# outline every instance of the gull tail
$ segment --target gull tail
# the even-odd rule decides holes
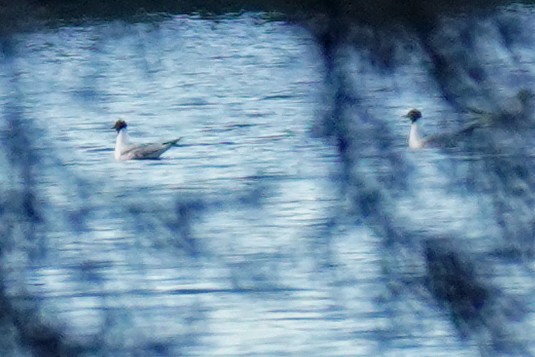
[[[183,138],[181,137],[179,138],[174,140],[168,141],[163,143],[163,145],[167,145],[174,146]]]
[[[483,110],[482,109],[470,106],[466,106],[465,108],[467,112],[469,112],[473,114],[482,115],[490,115],[490,112]]]
[[[472,128],[479,127],[487,127],[491,124],[497,119],[496,115],[495,115],[490,112],[477,108],[467,106],[466,108],[467,112],[468,112],[475,116],[469,124]]]

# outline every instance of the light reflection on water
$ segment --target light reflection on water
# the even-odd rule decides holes
[[[334,171],[335,155],[327,146],[309,137],[309,126],[316,113],[321,87],[321,63],[311,38],[303,31],[275,21],[250,26],[248,16],[236,20],[216,22],[179,17],[155,24],[118,24],[56,29],[19,38],[16,67],[20,72],[19,89],[24,95],[28,116],[33,118],[56,150],[64,169],[81,179],[86,194],[82,198],[68,174],[64,177],[53,169],[42,176],[42,184],[53,207],[49,214],[58,234],[48,234],[49,251],[41,266],[27,272],[30,292],[43,297],[47,311],[69,326],[74,339],[89,339],[108,323],[109,346],[124,350],[156,340],[169,340],[170,348],[185,349],[180,335],[194,333],[193,351],[202,355],[295,352],[304,351],[312,335],[324,334],[319,328],[327,296],[310,283],[315,264],[306,258],[309,235],[327,219],[327,212],[339,204],[328,175]],[[144,141],[183,136],[182,145],[166,153],[162,161],[114,162],[112,153],[115,136],[111,126],[118,117],[127,119],[132,137]],[[193,208],[194,222],[174,222],[188,233],[169,231],[160,223],[179,219],[174,215],[177,203]],[[80,232],[65,231],[65,210],[89,206]],[[190,259],[182,251],[202,251],[200,258]],[[200,320],[197,332],[185,320]],[[298,341],[293,350],[285,346],[293,340]],[[200,247],[192,247],[191,234]]]
[[[180,16],[152,23],[109,23],[58,28],[19,36],[13,65],[17,72],[17,87],[24,99],[24,112],[44,132],[37,144],[42,157],[58,155],[39,176],[39,185],[50,205],[46,256],[36,265],[8,278],[14,291],[20,283],[43,300],[44,315],[67,326],[67,335],[90,344],[95,335],[105,335],[103,343],[119,356],[143,346],[147,355],[157,355],[150,346],[162,343],[171,355],[371,355],[376,353],[422,355],[474,355],[473,346],[458,346],[454,330],[434,306],[423,306],[417,295],[400,307],[389,301],[385,287],[382,244],[351,215],[351,208],[340,196],[336,174],[339,162],[334,148],[309,135],[312,121],[322,114],[323,69],[317,49],[307,32],[284,23],[256,21],[254,16],[246,15],[234,19],[216,21]],[[452,228],[452,221],[465,228],[467,207],[454,218],[449,207],[458,203],[459,192],[448,202],[440,170],[442,155],[438,152],[409,155],[425,196],[421,200],[435,199],[437,204],[424,203],[420,211],[434,216],[415,214],[413,188],[397,202],[399,214],[423,227],[425,219]],[[179,147],[168,151],[160,161],[117,162],[112,159],[115,134],[111,128],[117,118],[128,120],[131,137],[143,141],[184,137]],[[400,79],[360,77],[371,90],[367,98],[375,115],[390,115],[405,110],[405,99],[415,100],[421,92],[398,97]],[[399,139],[394,148],[405,154],[406,124],[393,124]],[[411,274],[423,270],[419,261],[406,268]],[[382,171],[370,156],[367,170]],[[422,314],[415,322],[414,311]],[[409,320],[410,332],[403,331]]]

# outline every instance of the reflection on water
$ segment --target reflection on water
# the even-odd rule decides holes
[[[187,16],[166,17],[138,23],[113,22],[63,26],[14,37],[14,54],[0,72],[1,102],[6,109],[3,137],[29,137],[33,163],[25,174],[13,158],[2,157],[4,189],[16,195],[31,187],[28,203],[3,203],[3,210],[40,212],[39,225],[1,218],[13,228],[0,232],[11,239],[3,270],[7,294],[15,300],[26,293],[39,301],[39,315],[85,355],[319,355],[476,355],[486,349],[477,344],[487,338],[460,343],[456,327],[435,304],[430,291],[450,305],[460,321],[467,313],[439,288],[426,289],[425,271],[437,271],[438,279],[449,280],[444,270],[459,268],[453,253],[439,260],[417,239],[437,235],[465,236],[472,252],[487,250],[498,235],[495,221],[489,218],[490,204],[466,189],[472,161],[487,164],[483,155],[468,150],[411,152],[406,149],[408,126],[397,117],[409,107],[420,105],[429,113],[429,129],[442,130],[436,117],[450,110],[444,102],[437,103],[438,90],[419,63],[410,63],[388,77],[364,65],[360,54],[347,50],[347,81],[367,91],[360,98],[367,112],[350,105],[347,149],[354,157],[346,157],[341,147],[311,136],[312,123],[327,114],[331,103],[325,103],[323,60],[310,35],[295,26],[249,14],[229,19],[208,20]],[[113,156],[115,132],[110,128],[118,117],[128,121],[130,135],[141,142],[183,136],[180,146],[165,153],[160,161],[115,162]],[[513,271],[517,283],[529,291],[529,274]],[[506,331],[481,328],[480,333],[500,334]],[[488,292],[485,283],[467,291]],[[376,142],[386,142],[379,151]]]

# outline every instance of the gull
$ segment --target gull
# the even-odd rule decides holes
[[[456,132],[451,133],[447,133],[424,137],[421,130],[419,119],[422,119],[422,113],[417,109],[412,109],[407,114],[402,117],[410,118],[411,124],[409,135],[408,144],[411,149],[421,149],[427,147],[450,147],[455,146],[455,143],[465,134],[467,134],[480,125],[478,122],[472,122],[464,128]]]
[[[117,120],[113,128],[117,131],[117,135],[114,154],[116,160],[129,160],[152,159],[157,159],[166,151],[177,143],[181,138],[161,143],[155,143],[137,144],[131,143],[130,138],[127,132],[127,123],[123,120]]]

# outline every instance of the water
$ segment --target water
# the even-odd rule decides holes
[[[425,275],[425,266],[411,242],[388,248],[374,225],[366,226],[351,202],[351,187],[342,178],[342,160],[333,144],[310,134],[327,111],[324,62],[311,35],[299,27],[253,14],[206,20],[196,16],[164,16],[140,22],[99,22],[49,27],[45,30],[17,35],[13,40],[14,53],[0,72],[1,103],[19,114],[32,137],[37,159],[31,175],[43,223],[37,226],[34,240],[19,239],[5,256],[7,294],[15,301],[26,292],[39,301],[39,317],[64,332],[67,340],[83,346],[83,355],[197,355],[201,356],[298,355],[330,356],[367,355],[474,356],[485,350],[476,339],[460,340],[453,324],[421,284],[402,293],[403,283],[391,277],[417,281]],[[395,138],[391,147],[415,182],[396,193],[389,210],[411,229],[427,233],[444,232],[479,237],[496,229],[474,197],[467,197],[463,188],[451,189],[451,179],[443,171],[461,169],[467,160],[481,160],[463,152],[445,158],[442,152],[411,153],[406,150],[407,124],[398,119],[412,102],[437,116],[450,110],[432,80],[416,60],[389,77],[365,65],[366,57],[352,50],[347,51],[349,80],[366,89],[361,101],[373,117],[396,116],[387,126]],[[183,137],[180,147],[171,149],[158,161],[117,162],[112,158],[115,134],[111,127],[117,118],[128,120],[130,135],[139,142]],[[365,151],[354,172],[378,178],[378,182],[389,182],[391,173],[384,165],[382,153]],[[5,174],[5,190],[19,190],[25,176],[16,170]],[[506,275],[515,275],[523,297],[530,292],[529,274],[512,268]],[[370,150],[374,149],[373,135],[368,137]],[[486,247],[488,241],[480,238],[476,244]],[[421,86],[410,85],[417,78]]]
[[[130,344],[122,339],[107,341],[111,348],[130,350],[134,346],[151,344],[154,339],[168,341],[172,350],[184,350],[203,355],[247,353],[282,348],[277,335],[294,330],[293,336],[301,334],[293,316],[320,314],[324,294],[309,289],[310,263],[301,262],[309,234],[323,223],[329,210],[339,203],[329,176],[336,161],[333,151],[318,140],[310,139],[309,130],[321,89],[321,61],[311,37],[301,29],[278,22],[264,22],[253,16],[216,21],[179,16],[152,23],[119,23],[57,28],[17,37],[17,55],[12,65],[17,72],[17,90],[24,95],[24,112],[43,133],[38,155],[62,165],[52,165],[37,178],[50,210],[48,220],[57,234],[48,235],[46,256],[23,274],[27,290],[43,298],[44,309],[67,326],[73,338],[90,339],[107,327],[105,335],[146,336],[133,339]],[[117,162],[113,159],[114,131],[110,129],[117,117],[127,119],[132,137],[142,142],[184,136],[181,147],[168,151],[161,161]],[[243,340],[235,332],[249,329],[272,314],[263,330]],[[68,215],[80,215],[72,234]],[[232,322],[228,319],[250,310],[250,315]],[[196,319],[201,327],[189,326],[183,319]],[[181,334],[193,334],[184,347]],[[293,308],[283,307],[301,295]],[[111,326],[106,325],[107,314],[112,316]],[[128,320],[128,327],[113,318]],[[89,282],[79,274],[90,274]]]

